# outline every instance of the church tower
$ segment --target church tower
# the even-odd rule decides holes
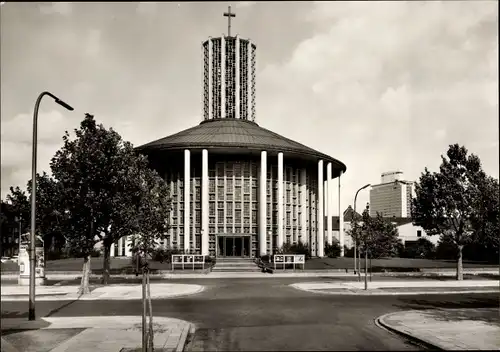
[[[228,20],[228,35],[215,38],[210,38],[202,44],[203,54],[203,114],[204,120],[227,118],[255,121],[256,46],[250,40],[231,35],[231,18],[236,16],[231,11],[231,5],[224,15]]]

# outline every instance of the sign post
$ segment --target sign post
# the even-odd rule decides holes
[[[29,285],[30,272],[29,251],[29,233],[21,235],[20,241],[18,261],[19,261],[19,272],[18,285]],[[44,285],[46,281],[45,272],[44,267],[45,269],[44,251],[43,240],[39,239],[36,244],[35,251],[35,285]]]

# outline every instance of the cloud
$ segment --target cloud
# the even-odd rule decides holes
[[[237,8],[241,8],[250,7],[256,4],[258,2],[252,1],[240,1],[236,3],[235,7]]]
[[[72,3],[68,2],[53,2],[50,4],[43,4],[39,5],[40,12],[43,14],[59,14],[65,16],[71,15],[72,13]]]
[[[2,196],[3,198],[10,186],[17,186],[24,187],[31,176],[32,144],[32,132],[33,118],[31,114],[20,114],[11,119],[6,121],[2,121],[1,142],[2,178],[1,182]],[[37,172],[40,173],[43,171],[50,172],[49,164],[56,151],[63,145],[62,138],[65,130],[73,131],[74,126],[74,122],[68,119],[60,111],[54,110],[49,112],[43,111],[39,112],[37,155]]]
[[[157,3],[155,2],[151,2],[148,1],[144,2],[139,2],[137,5],[136,9],[137,13],[144,15],[152,15],[156,13],[157,9]]]
[[[98,57],[100,50],[100,44],[101,34],[100,30],[96,29],[91,29],[88,31],[87,38],[85,48],[85,52],[88,56],[93,57]]]
[[[283,123],[288,120],[293,127],[287,135],[340,159],[348,166],[344,181],[344,203],[350,203],[351,194],[362,184],[378,182],[382,172],[395,168],[404,170],[408,179],[417,179],[425,166],[436,168],[440,162],[439,154],[445,153],[448,145],[456,142],[467,145],[484,138],[491,142],[497,139],[498,118],[498,31],[497,4],[492,2],[395,2],[379,3],[359,2],[338,3],[318,2],[306,18],[323,30],[298,44],[294,52],[284,64],[265,67],[259,77],[259,87],[272,87],[273,94],[259,95],[259,112],[272,111],[273,121],[266,120],[266,126],[274,130],[284,130]],[[498,151],[490,150],[483,163],[488,172],[498,177]],[[360,204],[368,200],[366,196],[360,198]],[[429,135],[437,137],[435,141],[430,140]]]

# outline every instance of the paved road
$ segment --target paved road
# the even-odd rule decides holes
[[[383,314],[400,310],[437,308],[480,307],[498,307],[499,301],[497,294],[430,295],[426,296],[344,296],[314,294],[293,289],[287,285],[304,279],[275,279],[192,280],[205,286],[205,291],[195,296],[165,300],[155,300],[153,304],[153,314],[187,320],[197,324],[197,331],[187,347],[190,351],[213,350],[227,351],[288,350],[417,350],[421,348],[383,330],[374,324],[374,319]],[[105,315],[140,315],[142,309],[140,301],[74,301],[61,302],[37,302],[37,315],[66,316]],[[2,317],[26,316],[27,302],[2,302]],[[191,283],[190,280],[179,280],[180,283]]]
[[[414,280],[418,281],[422,280],[437,281],[455,281],[455,276],[427,276],[389,275],[385,276],[375,275],[370,279],[375,282],[380,281]],[[356,276],[321,276],[280,278],[274,277],[270,274],[267,280],[291,280],[289,283],[309,281],[321,281],[325,280],[333,282],[356,281]],[[212,278],[202,279],[198,278],[188,279],[170,279],[152,275],[150,278],[151,282],[174,282],[178,280],[182,280],[182,282],[195,281],[194,283],[204,282],[208,282],[216,280],[236,280],[233,278]],[[141,276],[137,277],[129,277],[111,276],[109,284],[136,283],[140,284],[142,280]],[[464,274],[464,280],[500,280],[500,275],[483,274],[476,275]],[[45,285],[79,285],[81,280],[77,279],[66,280],[62,279],[48,279]],[[1,285],[18,285],[17,278],[9,277],[1,277]],[[98,277],[90,279],[91,284],[100,284],[101,278]],[[363,283],[365,278],[362,274],[360,278]],[[256,278],[247,278],[251,280],[260,280]],[[369,276],[367,281],[370,281]]]

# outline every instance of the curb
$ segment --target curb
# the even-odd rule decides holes
[[[451,290],[435,291],[425,291],[421,289],[414,291],[408,291],[398,292],[397,288],[392,291],[375,291],[378,289],[370,289],[366,291],[362,289],[352,288],[334,288],[329,293],[328,289],[320,290],[322,289],[307,289],[291,283],[288,287],[315,294],[332,295],[348,295],[371,296],[377,296],[418,295],[441,295],[464,294],[475,294],[498,293],[498,289],[493,290],[493,289],[485,287],[472,288],[472,290],[467,291],[468,288],[462,288],[465,290],[449,291]]]
[[[100,295],[94,298],[89,296],[81,295],[74,297],[74,293],[62,292],[56,292],[54,293],[40,294],[35,296],[35,299],[39,299],[43,300],[44,297],[56,297],[60,300],[71,300],[75,299],[78,301],[97,301],[102,300],[123,301],[127,301],[140,300],[141,298],[116,297],[111,299],[106,297],[99,299]],[[174,293],[168,296],[154,299],[159,299],[163,300],[179,298],[199,294],[205,290],[205,286],[199,284],[200,288],[195,291],[190,292],[186,293]],[[19,294],[1,295],[1,302],[16,301],[23,301],[29,297],[29,294],[23,294]]]
[[[189,327],[183,331],[181,335],[175,351],[178,352],[183,352],[187,342],[188,336],[194,334],[195,330],[195,326],[191,323],[189,323]]]
[[[388,331],[394,334],[399,335],[405,338],[418,345],[425,347],[426,349],[433,350],[443,351],[444,349],[440,347],[425,339],[418,338],[411,334],[393,327],[389,324],[384,322],[384,318],[385,318],[391,315],[401,313],[399,312],[395,312],[393,313],[389,313],[381,316],[375,319],[375,324],[379,327]]]
[[[15,320],[15,322],[7,325],[10,325],[7,329],[1,329],[6,331],[13,330],[21,331],[36,330],[49,330],[54,329],[56,330],[64,328],[61,324],[54,324],[49,321],[44,320],[44,318],[40,318],[35,321],[27,321],[24,319],[16,318],[6,320]],[[164,350],[166,348],[168,351],[183,352],[187,343],[188,337],[195,332],[196,328],[195,324],[187,321],[183,321],[179,319],[173,318],[175,325],[179,323],[174,321],[181,321],[184,326],[180,335],[175,334],[168,336],[165,341],[165,345],[170,341],[170,337],[174,337],[177,341],[175,345],[173,344],[168,347],[163,346]],[[17,352],[17,349],[6,341],[5,341],[2,335],[2,352],[4,352],[4,347],[11,347],[15,349],[5,349],[5,352]],[[120,327],[120,330],[127,330],[140,326],[139,316],[137,316],[138,320],[130,324]],[[59,344],[54,350],[62,350],[65,345],[72,339],[69,339]],[[135,347],[122,347],[121,349],[117,348],[121,351],[133,351],[140,350]],[[87,322],[84,322],[80,328],[85,330],[94,328]],[[102,326],[104,323],[98,323],[97,326]],[[161,345],[157,346],[155,344],[155,349],[161,347]],[[113,318],[113,316],[107,316],[107,318]],[[106,329],[111,328],[107,326]],[[178,328],[175,326],[174,330]]]
[[[29,297],[29,294],[21,293],[22,294],[17,294],[1,295],[1,299],[3,300],[7,300],[21,298]],[[35,295],[35,299],[46,297],[59,296],[65,296],[69,293],[65,292],[58,292],[54,293],[47,293],[37,294]]]

